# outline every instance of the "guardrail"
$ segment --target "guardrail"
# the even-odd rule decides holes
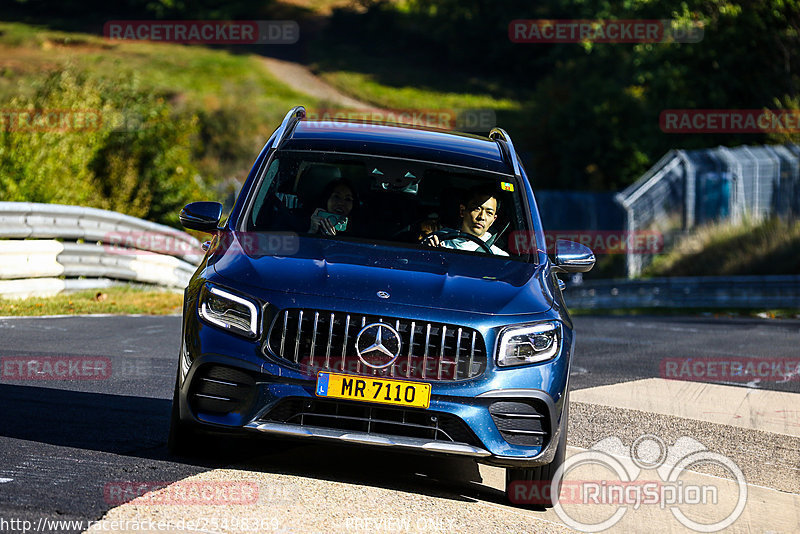
[[[42,296],[56,294],[62,291],[94,287],[108,287],[115,280],[133,281],[172,288],[184,288],[204,255],[199,242],[190,235],[167,226],[106,210],[74,206],[19,202],[0,202],[0,296],[13,297]]]
[[[575,309],[654,308],[800,308],[800,275],[781,276],[682,277],[638,280],[621,279],[584,281],[579,284],[568,283],[564,296],[569,307]]]

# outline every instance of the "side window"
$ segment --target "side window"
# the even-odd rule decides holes
[[[250,225],[255,226],[258,214],[263,206],[267,194],[278,171],[279,165],[279,161],[276,157],[271,163],[262,182],[261,186],[256,196],[250,215]]]

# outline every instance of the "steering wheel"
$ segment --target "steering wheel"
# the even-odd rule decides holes
[[[424,245],[430,246],[431,240],[433,236],[439,237],[440,242],[454,239],[455,238],[465,238],[478,244],[483,250],[489,254],[494,254],[491,248],[480,238],[471,234],[458,230],[437,230],[427,235],[421,242]]]

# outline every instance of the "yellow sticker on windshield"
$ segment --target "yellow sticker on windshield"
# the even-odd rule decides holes
[[[501,189],[504,191],[508,191],[512,192],[514,191],[514,187],[513,183],[507,182],[501,182]]]

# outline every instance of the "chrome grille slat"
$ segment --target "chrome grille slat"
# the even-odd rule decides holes
[[[332,337],[334,324],[334,314],[335,313],[331,312],[330,317],[328,338],[327,343],[326,350],[326,354],[325,367],[328,368],[330,367],[330,353]]]
[[[300,310],[298,318],[297,331],[295,345],[295,363],[299,363],[299,346],[302,328],[303,310]]]
[[[284,349],[287,329],[288,325],[288,317],[289,313],[287,309],[283,314],[284,319],[283,320],[283,329],[281,333],[281,337],[280,352],[282,354],[284,353]]]
[[[408,352],[408,356],[406,377],[410,377],[412,369],[412,358],[413,342],[416,325],[415,321],[411,321],[410,336]]]
[[[444,364],[445,344],[447,327],[443,325],[442,329],[440,351],[438,361],[437,380],[441,380],[442,368],[443,362]]]
[[[475,351],[476,334],[478,334],[474,331],[473,330],[472,336],[470,353],[469,364],[469,371],[471,374],[473,368]]]
[[[350,318],[351,320],[350,314],[346,314],[346,320],[344,332],[344,338],[342,348],[342,353],[341,370],[344,371],[345,369],[346,351],[349,331],[350,325]]]
[[[314,366],[313,365],[314,357],[314,351],[316,343],[316,339],[318,330],[318,326],[319,312],[315,311],[314,316],[314,320],[312,336],[311,347],[309,352],[310,360],[310,365]]]
[[[463,328],[459,327],[457,332],[457,336],[456,355],[455,361],[458,362],[460,358],[461,352],[461,340]],[[456,366],[456,381],[458,378],[458,366]],[[469,370],[468,373],[469,375]]]
[[[361,366],[362,364],[360,358],[357,361],[357,366],[356,371],[361,374]],[[366,325],[366,316],[362,316],[361,325],[362,330]]]
[[[294,308],[280,311],[275,317],[263,346],[264,355],[290,360],[310,376],[324,370],[380,377],[400,377],[419,380],[448,382],[471,379],[485,372],[488,358],[482,336],[475,330],[465,326],[409,319],[323,310]],[[393,364],[383,369],[375,369],[366,366],[354,355],[356,335],[366,325],[378,322],[391,325],[400,335],[401,354]]]
[[[395,325],[395,331],[396,329],[399,333],[400,331],[400,321],[401,320],[397,319]],[[390,373],[393,378],[395,375],[395,367],[393,364],[390,369]]]
[[[427,375],[427,363],[429,352],[430,338],[431,324],[427,323],[425,342],[424,354],[423,361],[422,375],[423,379],[427,378],[426,373]]]

